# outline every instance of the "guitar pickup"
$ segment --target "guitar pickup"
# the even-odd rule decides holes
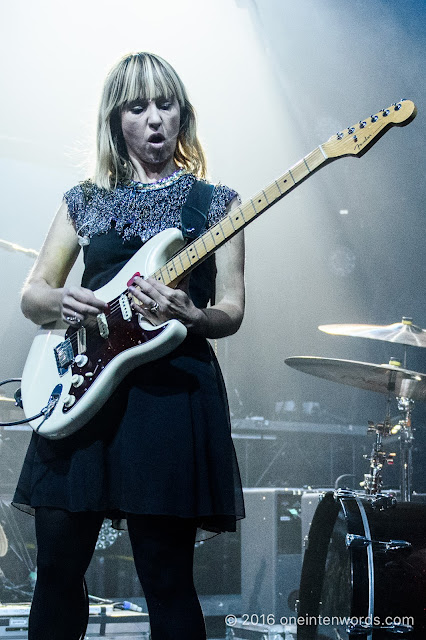
[[[97,315],[97,321],[99,332],[102,338],[106,339],[109,335],[109,330],[108,323],[106,317],[104,313],[102,313]]]
[[[119,298],[119,302],[122,315],[124,320],[129,321],[131,320],[132,316],[132,310],[129,301],[128,297],[124,294],[122,294]]]
[[[86,339],[86,331],[85,327],[81,327],[77,332],[77,344],[78,354],[83,354],[85,353],[87,348]]]

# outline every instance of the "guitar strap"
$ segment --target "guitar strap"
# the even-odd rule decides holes
[[[201,234],[207,227],[208,213],[213,195],[214,185],[212,185],[200,180],[196,180],[193,185],[183,206],[181,212],[181,221],[182,233],[185,239],[189,240],[193,240]]]
[[[184,237],[188,242],[194,239],[207,229],[208,213],[212,199],[214,187],[215,186],[201,180],[196,180],[193,185],[183,206],[181,212],[181,230]],[[192,296],[195,303],[199,299],[199,306],[204,306],[206,301],[199,297],[202,291],[207,291],[211,304],[215,302],[214,297],[215,291],[214,282],[216,274],[215,254],[200,264],[197,268],[197,286],[192,279],[190,286]]]

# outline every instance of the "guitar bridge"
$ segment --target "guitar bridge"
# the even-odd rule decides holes
[[[55,347],[54,350],[55,358],[59,376],[63,376],[67,372],[68,368],[74,360],[74,354],[72,345],[71,341],[68,337],[67,339]]]
[[[86,341],[86,331],[85,327],[81,327],[78,331],[58,345],[54,349],[56,363],[59,375],[62,376],[67,372],[69,366],[73,364],[76,355],[85,353],[87,348]],[[75,353],[70,337],[77,338],[77,353]]]

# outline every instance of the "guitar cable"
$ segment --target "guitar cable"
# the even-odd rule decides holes
[[[0,422],[0,427],[9,426],[15,426],[25,424],[31,421],[47,415],[50,410],[49,402],[48,405],[45,407],[37,414],[28,418],[21,420],[9,422]],[[21,393],[20,387],[14,394],[15,404],[18,408],[23,408]],[[10,378],[0,382],[0,387],[6,384],[16,382],[21,382],[21,378]]]

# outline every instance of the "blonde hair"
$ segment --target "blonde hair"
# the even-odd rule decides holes
[[[97,131],[97,150],[94,180],[97,185],[108,190],[114,188],[118,182],[131,180],[133,176],[133,167],[128,156],[121,128],[121,109],[128,103],[140,98],[151,100],[161,97],[169,98],[174,96],[180,107],[180,128],[174,158],[176,164],[202,178],[206,178],[206,163],[203,150],[197,137],[195,112],[188,98],[184,85],[171,65],[159,56],[145,52],[126,55],[110,71],[105,82],[99,109]]]

